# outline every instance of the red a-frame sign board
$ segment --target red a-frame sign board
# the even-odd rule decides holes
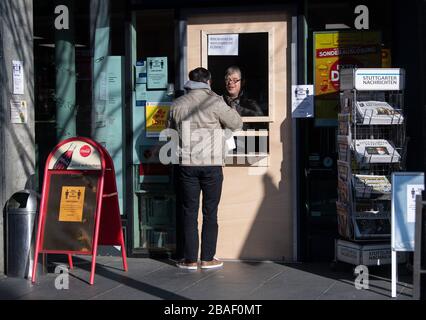
[[[87,255],[92,255],[91,273],[89,283],[93,286],[94,280],[98,245],[120,246],[122,255],[124,271],[127,271],[127,264],[125,246],[119,209],[118,197],[114,167],[112,159],[104,147],[91,139],[80,137],[75,137],[63,141],[54,148],[47,158],[44,176],[36,242],[34,262],[32,273],[32,282],[36,282],[36,271],[39,254],[67,254],[71,270],[73,268],[72,259],[72,254]]]

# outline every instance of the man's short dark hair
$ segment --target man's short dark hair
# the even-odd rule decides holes
[[[200,67],[197,68],[189,72],[189,79],[192,81],[207,83],[208,83],[209,80],[211,80],[211,73],[207,69]]]

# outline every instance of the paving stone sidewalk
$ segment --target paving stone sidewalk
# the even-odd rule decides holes
[[[391,300],[390,266],[370,268],[369,289],[357,290],[354,284],[355,277],[351,267],[332,269],[329,263],[303,263],[281,264],[270,262],[257,262],[225,261],[223,269],[189,271],[176,268],[172,260],[158,260],[147,258],[128,258],[129,272],[123,272],[120,257],[104,256],[98,258],[94,285],[90,286],[88,282],[90,271],[90,262],[87,258],[74,257],[74,269],[69,271],[68,289],[61,290],[55,289],[55,280],[58,275],[50,267],[48,273],[42,274],[34,286],[27,279],[9,278],[0,278],[0,299],[17,300],[165,300]],[[397,300],[412,300],[412,282],[410,272],[400,275]]]

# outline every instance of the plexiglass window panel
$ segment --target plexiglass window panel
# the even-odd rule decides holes
[[[212,88],[217,94],[230,97],[227,101],[230,104],[236,104],[237,111],[244,117],[265,117],[269,116],[269,106],[268,87],[269,83],[268,60],[268,32],[260,32],[258,33],[244,33],[234,34],[236,44],[234,50],[229,50],[225,44],[222,52],[219,50],[212,54],[211,50],[208,54],[208,68],[212,74]],[[240,88],[238,102],[230,96],[229,88],[234,87]],[[241,74],[236,73],[226,74],[227,69],[234,66],[240,68]],[[215,35],[208,35],[208,42],[211,42]]]

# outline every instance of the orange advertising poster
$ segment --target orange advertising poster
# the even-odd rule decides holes
[[[315,116],[317,125],[337,125],[337,117],[339,100],[338,96],[340,84],[339,75],[340,70],[346,68],[375,67],[380,67],[382,58],[381,47],[381,35],[379,32],[365,31],[328,31],[326,32],[315,32],[313,36],[314,46],[314,75],[315,97]]]
[[[66,222],[82,222],[85,192],[85,187],[73,186],[63,186],[62,188],[60,204],[59,221]]]
[[[158,137],[161,131],[165,129],[167,124],[169,110],[171,104],[167,102],[155,103],[151,102],[147,102],[146,107],[146,137]]]

